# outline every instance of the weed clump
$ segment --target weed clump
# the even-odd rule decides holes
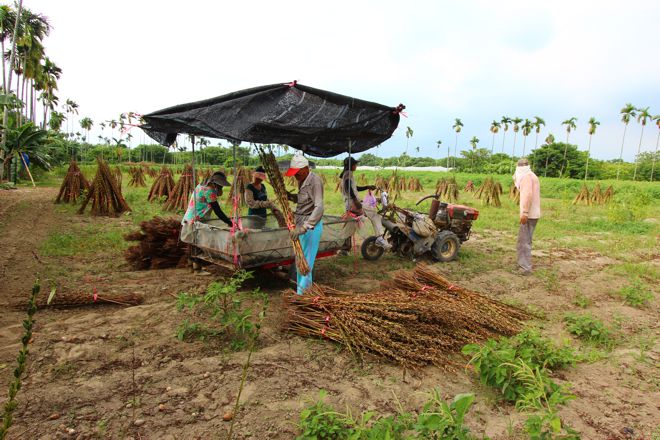
[[[645,306],[649,303],[654,300],[654,295],[648,285],[638,278],[635,278],[629,285],[620,289],[618,293],[625,303],[633,307],[637,307],[637,308]]]
[[[609,328],[600,320],[589,314],[580,315],[573,313],[565,314],[564,320],[568,332],[587,342],[600,346],[611,347],[614,342],[614,336],[613,331]]]

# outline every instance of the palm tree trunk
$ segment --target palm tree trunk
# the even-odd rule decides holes
[[[624,148],[625,139],[627,128],[628,123],[624,123],[624,130],[621,147],[619,161],[620,159],[619,165],[618,163],[617,175],[616,179],[619,180],[622,163],[623,148]]]
[[[570,131],[567,131],[567,136],[566,141],[564,154],[562,166],[560,172],[560,178],[563,177],[564,168],[566,167],[566,159],[568,144],[569,139]]]
[[[458,133],[457,131],[455,138],[455,145],[454,158],[453,163],[455,169],[456,167],[456,163],[457,151]]]
[[[658,151],[658,146],[660,142],[660,130],[659,130],[657,139],[656,144],[656,146],[652,161],[652,167],[650,180],[651,182],[653,181],[654,173],[656,158]]]
[[[514,131],[514,141],[512,149],[512,160],[510,165],[510,169],[509,173],[511,173],[513,170],[513,163],[515,159],[515,149],[517,137],[517,132]]]
[[[637,156],[635,158],[635,167],[634,171],[633,180],[634,182],[636,180],[637,168],[638,170],[639,156],[640,154],[642,141],[644,128],[644,124],[642,124],[642,128],[640,136],[640,139],[637,152]]]
[[[7,94],[6,72],[6,68],[4,59],[5,47],[4,38],[1,42],[2,58],[2,65],[3,85],[3,94]]]
[[[506,134],[506,130],[504,130],[503,133],[502,148],[501,153],[504,154],[505,138]]]
[[[447,168],[449,171],[450,165],[450,146],[448,146],[447,164]]]
[[[539,148],[538,147],[538,137],[539,133],[537,132],[536,131],[535,140],[535,149]]]
[[[526,140],[527,136],[525,135],[523,135],[524,140],[523,147],[522,156],[520,157],[524,157],[525,156],[526,144]]]
[[[491,155],[493,155],[494,150],[495,134],[494,132],[493,134],[491,150]]]
[[[589,139],[588,150],[587,159],[585,169],[585,178],[584,180],[586,181],[588,177],[588,169],[590,156],[590,152],[592,137],[592,135],[590,135]]]
[[[13,35],[12,40],[12,46],[9,63],[8,85],[11,87],[11,80],[16,51],[16,42],[19,26],[19,22],[21,15],[22,4],[22,0],[18,0],[16,12],[16,18],[15,22]],[[6,130],[2,130],[2,135],[1,146],[0,151],[4,151],[6,143],[6,136],[5,134]],[[5,110],[3,113],[3,122],[2,126],[7,128],[8,116],[8,111]],[[0,181],[4,176],[4,167],[0,171]],[[4,58],[4,51],[2,55]],[[4,67],[4,60],[3,62],[3,69]]]

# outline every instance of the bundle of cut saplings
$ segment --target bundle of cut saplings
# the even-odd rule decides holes
[[[99,216],[109,216],[118,215],[126,211],[130,211],[130,208],[123,197],[120,186],[110,170],[106,162],[99,158],[97,160],[98,166],[96,175],[93,180],[89,190],[78,212],[81,215],[90,201],[92,204],[91,211],[92,215]]]
[[[482,294],[458,287],[427,266],[419,264],[414,271],[401,272],[391,281],[382,284],[380,290],[376,292],[357,294],[339,291],[325,286],[315,285],[304,295],[291,294],[288,299],[289,310],[286,325],[288,331],[302,336],[327,338],[343,345],[361,361],[367,353],[383,357],[409,367],[418,367],[431,364],[443,367],[454,366],[453,357],[466,344],[480,342],[493,337],[513,335],[522,329],[525,321],[531,317],[524,310],[497,301]]]
[[[75,203],[79,197],[83,194],[84,191],[89,189],[90,185],[75,160],[72,160],[69,167],[66,175],[62,183],[57,197],[55,203],[65,202],[68,203]]]
[[[125,240],[138,243],[126,250],[124,256],[128,263],[136,270],[157,269],[176,267],[184,267],[187,261],[188,245],[179,240],[181,225],[179,220],[174,218],[167,218],[155,217],[151,220],[140,222],[140,230],[124,236]]]

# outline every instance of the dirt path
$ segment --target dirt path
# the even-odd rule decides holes
[[[136,272],[124,264],[121,254],[111,253],[88,257],[43,257],[36,251],[48,234],[82,224],[117,225],[126,219],[96,219],[61,213],[53,207],[54,190],[0,191],[0,300],[5,312],[0,319],[0,384],[6,383],[13,369],[22,314],[5,306],[27,295],[37,271],[59,274],[52,281],[61,289],[88,290],[93,285],[101,291],[138,292],[146,296],[145,304],[130,308],[95,306],[65,310],[40,310],[26,377],[10,438],[33,439],[97,438],[184,439],[224,438],[228,425],[222,418],[236,399],[246,352],[228,353],[204,342],[182,343],[173,336],[183,316],[176,311],[174,295],[182,291],[202,290],[218,276],[197,276],[184,269]],[[544,332],[559,340],[566,337],[559,317],[572,307],[576,290],[595,304],[591,311],[598,316],[621,316],[626,343],[598,362],[583,363],[560,374],[559,381],[572,383],[577,398],[561,410],[562,418],[588,439],[626,439],[626,429],[632,429],[641,438],[649,438],[660,418],[657,363],[660,358],[656,341],[641,352],[637,344],[640,335],[658,337],[658,307],[641,310],[628,307],[604,293],[626,281],[605,271],[614,262],[591,251],[556,250],[537,253],[538,267],[548,274],[523,278],[502,267],[513,266],[513,255],[472,272],[455,262],[442,267],[454,281],[501,299],[531,305],[545,315]],[[272,299],[258,351],[254,354],[237,422],[236,439],[294,439],[299,411],[318,396],[320,388],[329,391],[328,401],[341,410],[349,406],[355,415],[366,409],[389,415],[397,409],[397,399],[406,410],[419,409],[431,389],[438,388],[446,400],[462,392],[477,392],[478,399],[467,420],[473,431],[499,440],[520,438],[507,434],[509,427],[519,425],[525,416],[511,407],[497,402],[492,391],[478,385],[468,371],[448,373],[432,367],[405,377],[399,367],[374,360],[362,366],[337,346],[320,340],[303,339],[281,332],[286,284],[260,273],[258,282]],[[365,291],[398,269],[412,265],[397,259],[384,259],[374,264],[351,260],[328,259],[319,265],[319,281],[347,289]],[[465,245],[464,252],[482,257],[501,250],[501,240],[486,240],[476,237]],[[39,214],[26,217],[35,205]]]

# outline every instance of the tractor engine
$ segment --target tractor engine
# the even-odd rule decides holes
[[[478,210],[467,206],[454,204],[440,203],[434,219],[434,223],[439,230],[449,230],[455,233],[459,238],[461,242],[468,241],[473,220],[477,219],[479,214]]]

